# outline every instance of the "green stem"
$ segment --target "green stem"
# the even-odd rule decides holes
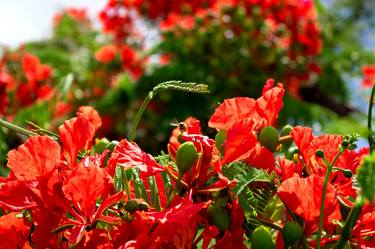
[[[125,169],[121,166],[120,165],[121,169],[121,175],[123,190],[127,193],[128,197],[129,199],[131,194],[130,192],[130,189],[128,180],[127,178]]]
[[[142,104],[138,112],[137,113],[132,125],[129,135],[129,141],[133,141],[135,137],[136,130],[139,122],[147,106],[153,97],[154,95],[152,91],[150,91],[145,99]]]
[[[166,90],[172,90],[185,92],[205,94],[205,93],[209,93],[208,89],[208,86],[203,84],[191,83],[193,82],[188,83],[180,81],[166,81],[155,86],[152,91],[150,91],[145,99],[136,115],[129,133],[129,141],[133,141],[135,137],[136,130],[139,122],[147,106],[151,100],[158,92]]]
[[[349,239],[353,228],[360,215],[360,214],[365,203],[365,200],[360,194],[356,199],[353,207],[349,214],[349,215],[342,230],[340,239],[337,244],[336,243],[335,249],[340,249],[344,248],[346,244]]]
[[[179,174],[176,184],[173,189],[172,192],[169,197],[166,204],[166,208],[168,208],[173,200],[176,193],[179,188],[180,188],[180,184],[182,179],[182,175]]]
[[[38,134],[32,131],[30,131],[14,124],[6,121],[2,119],[0,119],[0,126],[2,126],[11,130],[17,133],[24,135],[28,137],[34,136],[38,136]]]
[[[267,218],[262,216],[263,215],[259,215],[256,217],[257,219],[261,224],[274,229],[280,231],[284,230],[283,229],[283,227],[279,224]]]
[[[324,216],[325,202],[327,189],[330,176],[334,165],[338,158],[342,153],[341,147],[339,151],[333,160],[330,164],[326,165],[327,167],[327,169],[324,182],[322,193],[320,209],[319,222],[317,235],[316,244],[316,248],[319,249],[321,240],[323,224]],[[326,160],[322,160],[325,162],[326,162]]]
[[[368,130],[368,139],[370,148],[370,152],[374,150],[374,146],[375,146],[374,140],[372,132],[372,112],[374,99],[375,91],[375,81],[374,83],[371,92],[369,104],[368,109],[368,120],[367,124]]]

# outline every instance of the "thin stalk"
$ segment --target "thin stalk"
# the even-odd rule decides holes
[[[182,175],[179,174],[176,184],[173,189],[172,192],[169,197],[166,204],[166,208],[168,208],[173,200],[178,189],[180,188],[180,184],[182,179]]]
[[[328,184],[331,173],[334,165],[338,158],[342,153],[342,152],[341,148],[340,150],[330,164],[326,165],[327,167],[327,169],[324,182],[322,193],[320,209],[319,221],[317,237],[316,244],[316,248],[319,249],[320,247],[321,238],[323,225],[324,215],[325,201],[327,189]],[[325,162],[326,162],[326,160],[322,160]]]
[[[283,230],[283,227],[279,224],[259,214],[260,215],[256,215],[258,216],[256,217],[259,222],[264,225],[268,227],[272,228],[276,230],[281,231]]]
[[[24,135],[28,137],[34,136],[38,136],[38,134],[34,132],[23,128],[12,123],[6,121],[2,119],[0,119],[0,126],[2,126],[11,130],[19,134]]]
[[[135,118],[134,119],[131,129],[129,133],[129,141],[133,141],[135,137],[136,130],[139,122],[147,106],[153,97],[153,93],[154,92],[150,91],[145,99],[137,113]]]
[[[350,237],[353,228],[360,215],[360,214],[365,203],[365,200],[360,194],[356,199],[353,207],[349,214],[349,215],[342,230],[340,238],[337,244],[336,243],[335,249],[343,249],[345,246]]]
[[[368,109],[368,118],[367,122],[368,132],[368,139],[370,148],[370,152],[374,150],[375,143],[374,140],[372,132],[372,112],[374,99],[375,91],[375,81],[374,83],[371,92],[369,104]]]
[[[130,189],[128,180],[127,178],[125,169],[122,166],[121,169],[121,173],[122,185],[123,189],[126,193],[128,196],[129,199],[131,194],[130,192]]]

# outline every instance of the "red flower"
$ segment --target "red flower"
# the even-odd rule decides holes
[[[58,161],[60,157],[60,147],[58,143],[54,141],[50,138],[46,136],[36,136],[28,139],[23,145],[19,146],[17,150],[13,150],[8,153],[8,166],[12,171],[17,179],[28,182],[31,181],[36,181],[40,178],[52,172],[57,166]]]
[[[58,26],[60,23],[64,15],[66,15],[78,22],[87,22],[89,21],[87,15],[87,10],[83,8],[70,7],[63,9],[62,13],[57,13],[53,18],[53,24],[54,26]]]
[[[254,124],[253,120],[248,118],[233,124],[233,126],[228,129],[225,143],[224,148],[224,156],[222,160],[222,164],[226,164],[230,162],[243,160],[252,166],[258,168],[262,168],[271,171],[275,168],[275,162],[273,153],[266,148],[261,146],[259,142],[253,133]]]
[[[82,106],[78,108],[77,116],[83,115],[87,117],[89,122],[94,126],[96,132],[102,125],[102,120],[99,114],[93,107],[89,106]]]
[[[124,139],[116,146],[111,159],[116,161],[116,164],[125,168],[126,169],[135,168],[139,169],[141,178],[145,178],[156,175],[159,173],[164,171],[164,167],[158,164],[155,160],[151,155],[144,152],[138,147],[136,143],[127,141],[128,140]]]
[[[206,136],[193,134],[181,134],[182,141],[189,141],[193,142],[196,148],[197,152],[201,154],[196,162],[192,165],[191,169],[184,174],[181,182],[186,189],[195,191],[208,189],[212,188],[219,189],[223,189],[228,187],[233,183],[221,174],[221,166],[219,152],[215,146],[215,141],[211,139]],[[166,169],[175,181],[178,177],[178,173],[172,166],[168,165]],[[172,158],[175,159],[177,149],[170,144],[168,144],[168,151]],[[208,180],[216,174],[217,174],[219,180],[209,186],[205,186]]]
[[[178,138],[181,134],[182,132],[186,134],[202,134],[201,130],[200,121],[197,119],[193,117],[189,117],[183,121],[181,125],[186,125],[186,127],[182,129],[184,129],[184,131],[181,131],[179,127],[176,127],[172,132],[172,134],[169,140],[169,143],[176,151],[180,144],[181,144]]]
[[[277,193],[280,198],[287,207],[305,221],[305,234],[311,234],[316,230],[319,219],[321,199],[323,187],[323,177],[312,175],[306,178],[302,178],[296,175],[284,181],[279,187]],[[341,218],[338,202],[336,198],[336,192],[334,186],[328,183],[325,202],[324,217],[325,219],[324,224],[332,224],[332,220],[335,219],[340,220]]]
[[[184,198],[180,203],[172,208],[166,209],[160,212],[135,213],[135,219],[129,224],[125,224],[122,228],[122,232],[114,232],[114,240],[124,241],[122,246],[118,248],[148,248],[152,249],[165,248],[175,248],[188,249],[192,248],[193,241],[196,235],[197,228],[198,224],[202,219],[200,215],[203,205],[203,203],[196,204],[187,198]]]
[[[106,45],[102,47],[95,53],[95,59],[100,62],[106,64],[110,63],[115,58],[117,51],[115,46],[111,45]]]
[[[375,65],[367,65],[362,67],[362,72],[364,77],[362,81],[362,86],[365,87],[372,87],[375,82]]]
[[[254,129],[257,130],[265,126],[274,124],[278,114],[283,105],[282,97],[283,99],[284,90],[281,84],[279,84],[275,87],[271,88],[273,84],[273,80],[268,80],[263,90],[262,96],[256,100],[251,98],[241,97],[234,98],[225,100],[222,104],[217,107],[214,114],[211,117],[208,124],[209,126],[218,130],[230,128],[235,123],[244,119],[250,119],[253,121]]]
[[[0,217],[0,248],[8,249],[15,248],[31,248],[27,239],[28,239],[29,234],[31,226],[28,221],[19,214],[13,212],[8,214],[7,214]]]
[[[89,147],[94,136],[95,130],[94,126],[89,122],[88,118],[84,115],[81,115],[76,118],[73,118],[64,122],[65,123],[58,128],[61,142],[62,142],[63,154],[69,165],[74,166],[79,152],[81,150]]]

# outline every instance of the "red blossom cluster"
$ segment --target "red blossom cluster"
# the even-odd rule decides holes
[[[54,94],[54,89],[52,83],[52,67],[46,64],[42,64],[37,56],[27,53],[19,52],[21,53],[15,53],[5,54],[0,60],[0,114],[9,116],[15,113],[20,109],[28,106],[38,101],[43,101],[51,99]]]
[[[372,87],[375,83],[375,65],[367,65],[362,67],[363,80],[362,81],[362,87]]]
[[[292,128],[287,138],[299,148],[289,157],[280,155],[283,145],[281,138],[272,142],[272,131],[283,104],[284,86],[269,79],[263,87],[262,96],[257,99],[238,97],[226,100],[218,106],[207,124],[224,135],[224,139],[212,139],[202,134],[199,120],[190,117],[172,132],[168,146],[169,155],[163,159],[155,158],[141,150],[137,144],[124,139],[119,142],[101,144],[100,140],[93,141],[96,132],[103,123],[96,109],[88,106],[80,107],[76,117],[66,121],[58,129],[58,136],[32,136],[22,145],[8,153],[8,166],[11,171],[7,178],[0,178],[0,208],[6,213],[0,217],[0,248],[192,248],[200,242],[203,248],[209,248],[214,241],[215,248],[245,248],[243,225],[247,219],[237,197],[231,192],[241,179],[231,179],[224,175],[224,167],[239,162],[246,163],[246,167],[263,171],[273,177],[272,181],[262,182],[275,186],[274,196],[285,206],[284,214],[276,221],[269,220],[267,224],[274,222],[274,227],[281,227],[291,221],[299,222],[307,243],[315,247],[324,178],[328,171],[326,163],[331,161],[334,167],[326,189],[323,230],[328,234],[322,241],[323,246],[336,241],[341,237],[337,235],[339,221],[345,220],[342,207],[351,208],[358,193],[351,174],[356,172],[363,155],[368,154],[368,148],[357,151],[348,149],[350,144],[347,137],[336,135],[326,135],[314,136],[310,128],[299,126]],[[366,204],[354,228],[350,242],[364,248],[373,247],[373,219],[375,211],[372,206]],[[284,248],[282,229],[276,232],[276,248]]]
[[[122,0],[109,0],[106,7],[100,12],[100,19],[104,27],[104,31],[112,34],[117,44],[124,43],[128,37],[134,36],[135,22],[141,18],[154,22],[164,35],[162,39],[167,40],[172,32],[175,39],[186,39],[187,49],[195,44],[187,39],[199,39],[202,33],[209,33],[219,26],[223,29],[216,30],[216,33],[224,32],[224,36],[228,39],[234,38],[251,42],[252,47],[246,44],[240,46],[245,46],[242,52],[250,53],[250,59],[260,68],[275,67],[272,54],[283,54],[286,67],[291,67],[282,75],[288,83],[287,87],[297,95],[297,90],[301,84],[309,80],[311,73],[320,73],[321,69],[313,57],[320,53],[322,45],[315,8],[313,1],[297,1],[291,0],[281,1],[277,0],[263,1],[225,0],[215,1],[207,0],[185,1],[167,1],[163,0],[157,1],[140,0],[136,1]],[[173,51],[164,51],[170,53],[173,57]],[[266,48],[269,52],[262,52]],[[220,43],[226,41],[215,41]]]
[[[55,27],[59,25],[64,16],[65,15],[71,18],[77,22],[90,24],[90,21],[87,14],[87,10],[85,8],[81,8],[69,7],[67,8],[66,8],[62,11],[56,14],[53,18],[53,24]]]

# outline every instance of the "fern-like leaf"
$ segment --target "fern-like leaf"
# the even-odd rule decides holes
[[[209,93],[208,86],[204,84],[200,84],[192,82],[172,81],[168,81],[159,84],[153,88],[152,94],[154,95],[160,91],[165,90],[171,90],[187,92],[194,93],[199,93],[204,94]]]
[[[236,186],[233,190],[234,196],[238,196],[239,203],[246,213],[248,230],[250,230],[260,224],[258,216],[263,214],[265,210],[267,205],[275,194],[276,189],[268,174],[264,170],[258,169],[253,168],[243,162],[235,162],[230,164],[223,167],[223,174],[227,177],[232,180],[236,180],[237,182]]]

